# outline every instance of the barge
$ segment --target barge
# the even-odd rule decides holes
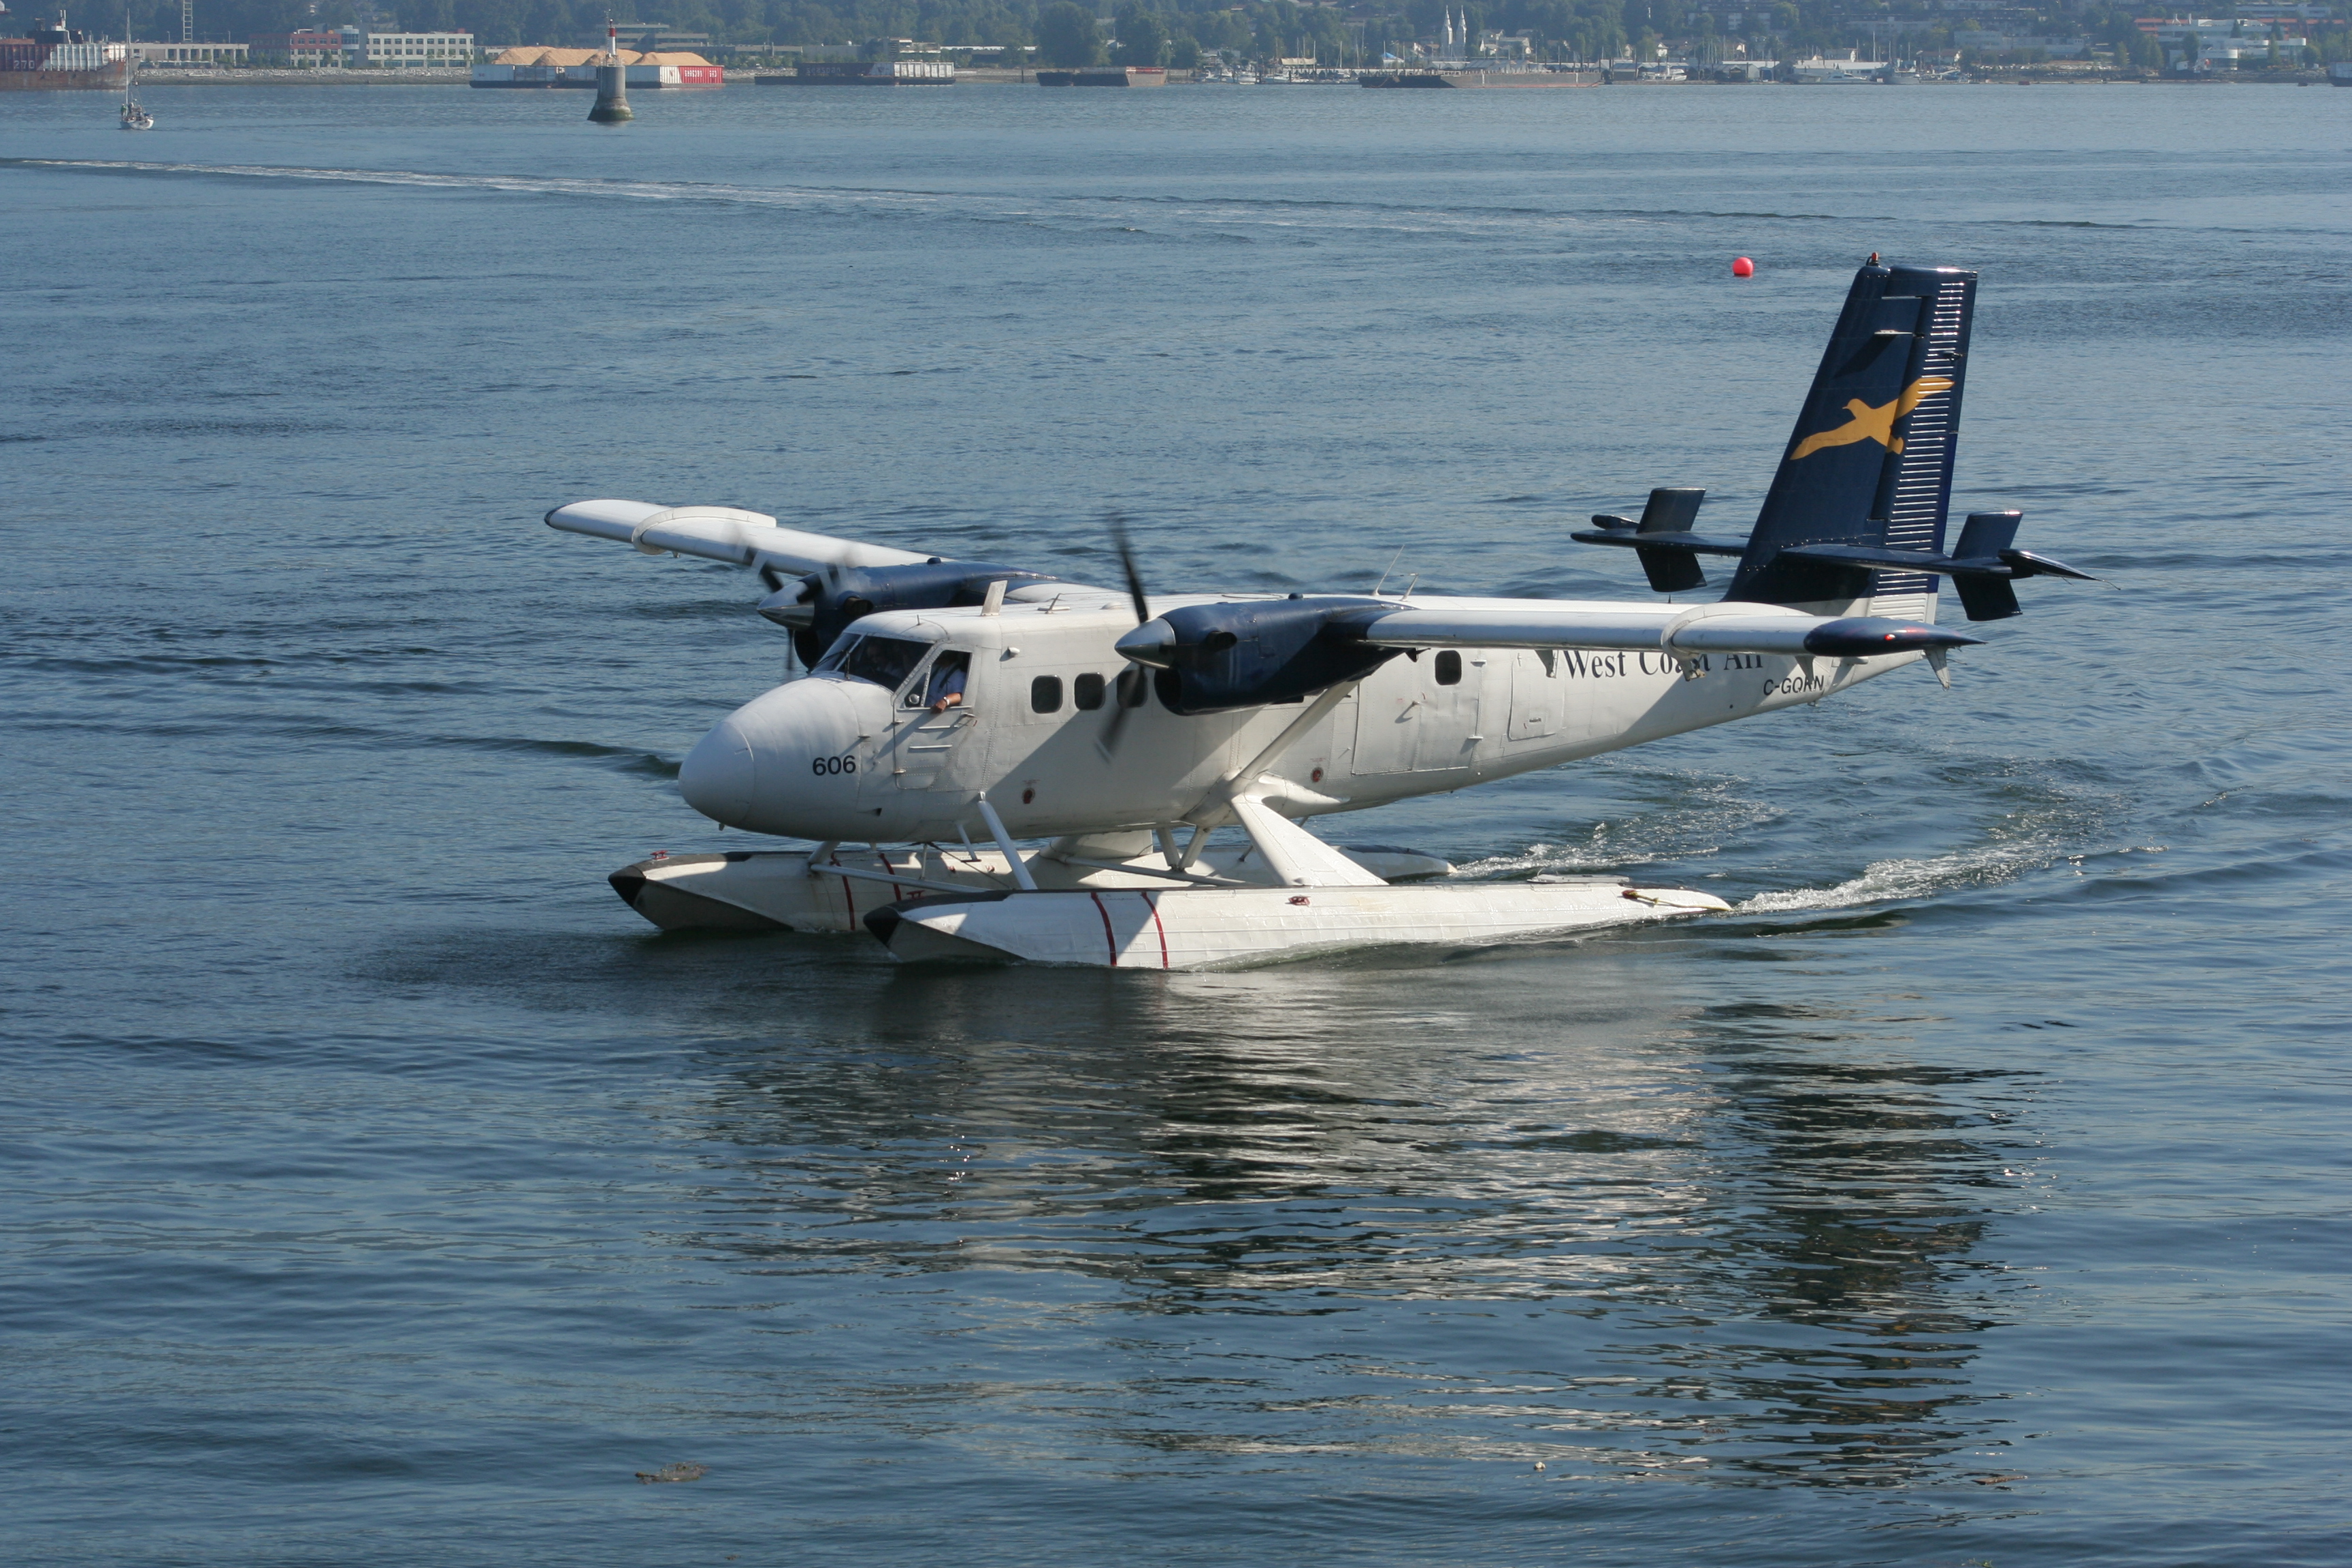
[[[823,86],[891,87],[909,85],[954,85],[955,65],[945,60],[891,60],[868,63],[860,61],[812,61],[800,63],[791,74],[772,73],[754,76],[755,86]]]

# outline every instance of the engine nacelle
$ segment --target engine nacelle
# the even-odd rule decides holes
[[[928,609],[981,605],[992,583],[1003,581],[1013,589],[1057,580],[1053,575],[975,563],[935,559],[927,563],[869,568],[848,568],[808,575],[793,586],[780,588],[757,606],[761,616],[793,631],[795,650],[805,664],[814,666],[850,624],[876,612],[903,609]]]
[[[1354,639],[1362,624],[1394,608],[1394,605],[1370,599],[1293,596],[1288,599],[1190,605],[1164,613],[1121,638],[1117,647],[1124,656],[1158,668],[1153,686],[1163,706],[1181,715],[1194,716],[1301,700],[1342,681],[1360,679],[1402,650],[1367,646]]]

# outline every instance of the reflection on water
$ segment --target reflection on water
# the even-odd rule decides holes
[[[878,973],[853,1013],[810,993],[732,999],[746,1030],[711,1049],[712,1095],[697,1109],[705,1204],[670,1245],[756,1277],[786,1321],[825,1300],[828,1327],[794,1330],[795,1406],[845,1399],[880,1423],[997,1425],[1013,1410],[1103,1400],[1105,1440],[1204,1454],[1389,1451],[1543,1459],[1555,1479],[1610,1470],[1874,1485],[1908,1480],[1999,1434],[1968,1365],[2001,1314],[2001,1264],[1984,1254],[1991,1215],[2009,1202],[2003,1120],[2026,1088],[2015,1073],[1955,1071],[1902,1060],[1903,1000],[1872,1013],[1803,1003],[1694,1005],[1660,998],[1657,944],[1601,944],[1494,964],[1175,978],[986,970]],[[824,1371],[875,1334],[969,1341],[1016,1375],[979,1377],[955,1356],[885,1391],[833,1385]],[[1003,1342],[1028,1313],[1059,1325],[1024,1352]],[[1199,1384],[1171,1403],[1171,1376]]]

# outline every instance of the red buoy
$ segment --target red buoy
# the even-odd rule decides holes
[[[1737,278],[1748,278],[1752,276],[1755,270],[1755,265],[1751,259],[1743,256],[1735,258],[1732,264],[1732,274]]]

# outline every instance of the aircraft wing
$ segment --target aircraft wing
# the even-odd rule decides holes
[[[1644,651],[1685,654],[1721,652],[1859,657],[1972,644],[1981,639],[1937,626],[1880,617],[1822,617],[1772,605],[1731,602],[1695,605],[1580,605],[1519,600],[1464,600],[1447,604],[1406,607],[1350,621],[1350,640],[1389,647],[1518,647]]]
[[[875,567],[924,563],[933,558],[923,553],[782,528],[773,517],[741,510],[713,506],[664,506],[614,498],[573,502],[548,512],[545,521],[551,528],[627,543],[646,555],[672,552],[745,567],[771,565],[785,575],[800,576],[831,567]]]

